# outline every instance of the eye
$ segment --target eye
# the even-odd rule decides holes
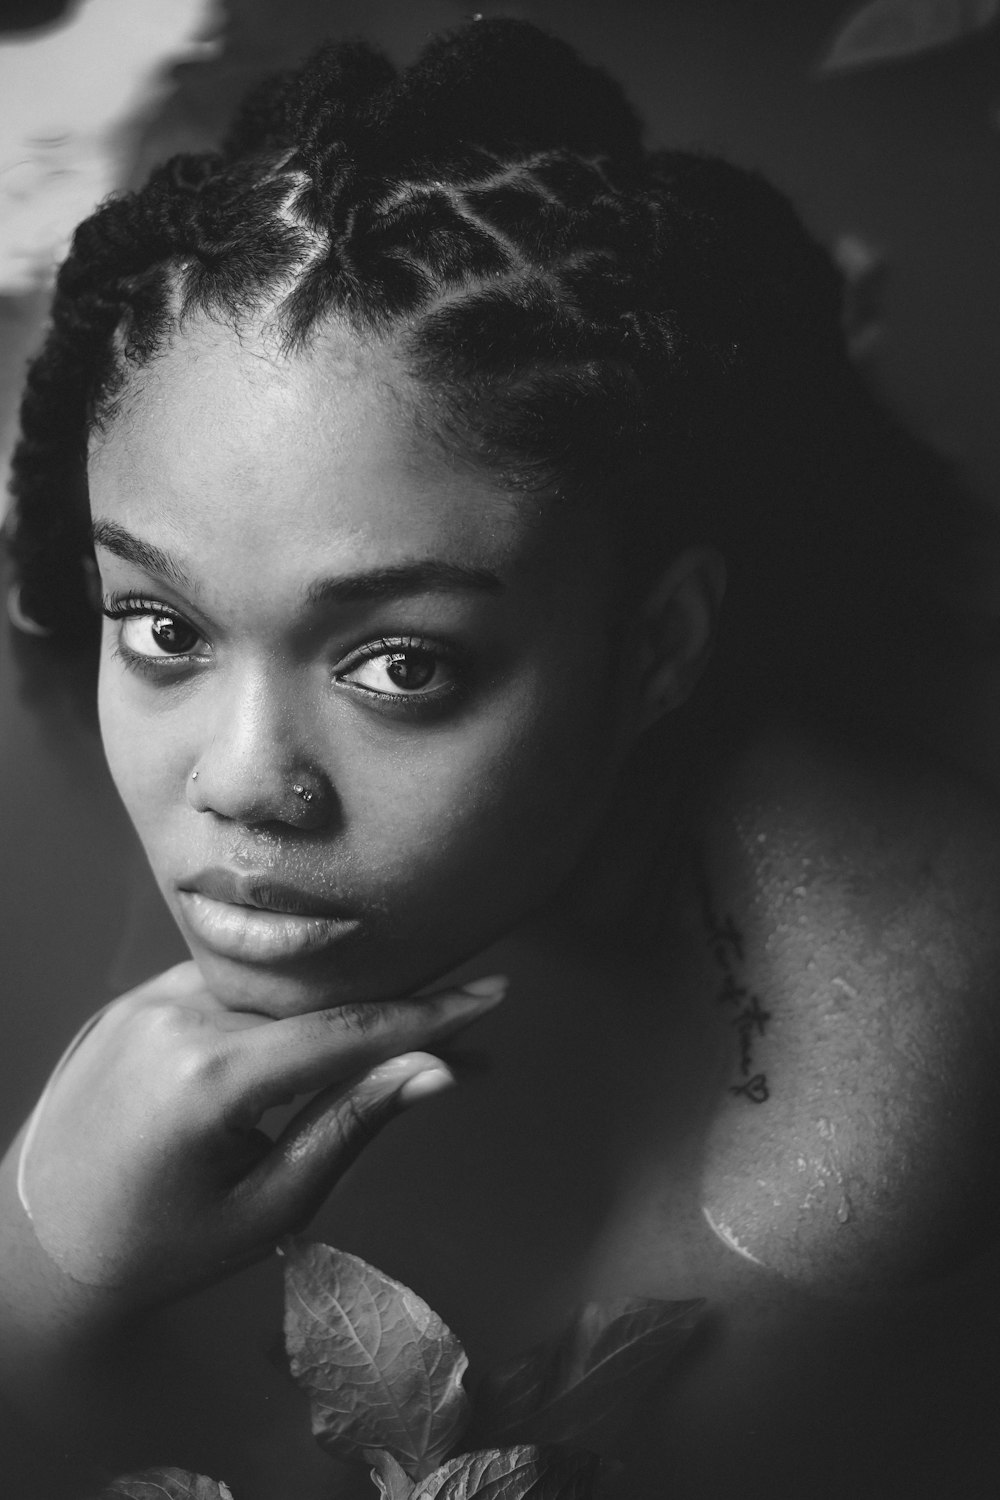
[[[206,645],[199,631],[180,615],[155,601],[126,597],[104,602],[103,612],[109,619],[119,621],[117,646],[126,659],[149,661],[176,659],[203,653],[198,648]]]
[[[380,641],[368,645],[347,668],[337,673],[337,682],[383,697],[436,696],[453,688],[457,683],[453,664],[444,653],[426,643],[411,641]]]
[[[198,632],[178,617],[167,614],[150,614],[130,617],[123,621],[120,636],[121,644],[137,654],[148,656],[190,654],[200,639]]]

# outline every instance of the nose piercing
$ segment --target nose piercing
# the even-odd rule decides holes
[[[304,785],[300,783],[294,783],[291,788],[293,794],[299,798],[307,806],[313,803],[317,797],[317,793]],[[192,782],[197,780],[199,775],[199,769],[194,769],[191,774],[190,779]]]

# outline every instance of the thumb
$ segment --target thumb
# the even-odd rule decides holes
[[[455,1086],[455,1079],[448,1067],[431,1053],[415,1052],[396,1056],[370,1070],[345,1092],[342,1083],[319,1093],[292,1119],[247,1184],[259,1207],[261,1227],[271,1238],[302,1229],[363,1148],[393,1116],[410,1105]]]

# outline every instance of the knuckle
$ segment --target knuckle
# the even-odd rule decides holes
[[[351,1002],[340,1007],[335,1011],[328,1013],[332,1027],[360,1040],[369,1040],[386,1030],[387,1006],[362,1002]]]
[[[216,1093],[224,1081],[229,1061],[214,1036],[182,1005],[166,1002],[145,1008],[134,1015],[134,1024],[143,1053],[157,1058],[156,1076],[162,1092],[191,1100]]]
[[[139,1043],[151,1051],[172,1052],[179,1040],[190,1030],[190,1025],[181,1006],[167,1001],[152,1005],[147,1005],[131,1010],[131,1028]]]
[[[337,1157],[339,1171],[345,1169],[356,1155],[379,1130],[392,1110],[390,1097],[361,1087],[347,1095],[339,1102],[336,1113],[337,1134],[341,1143]]]
[[[346,1137],[353,1138],[367,1132],[370,1128],[373,1111],[370,1101],[352,1092],[342,1100],[338,1111],[340,1132]]]
[[[188,1099],[208,1098],[218,1095],[223,1087],[228,1069],[227,1060],[218,1048],[188,1039],[178,1047],[173,1058],[172,1073],[175,1087]]]

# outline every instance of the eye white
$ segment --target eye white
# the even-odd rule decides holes
[[[127,616],[120,621],[120,640],[125,647],[137,655],[168,658],[189,653],[197,643],[198,638],[195,631],[181,621],[167,615],[149,613]]]
[[[376,692],[398,696],[412,696],[436,685],[442,665],[430,652],[410,649],[383,653],[362,661],[344,675],[344,680]],[[390,674],[393,666],[412,672],[416,680],[411,684],[401,683]]]

